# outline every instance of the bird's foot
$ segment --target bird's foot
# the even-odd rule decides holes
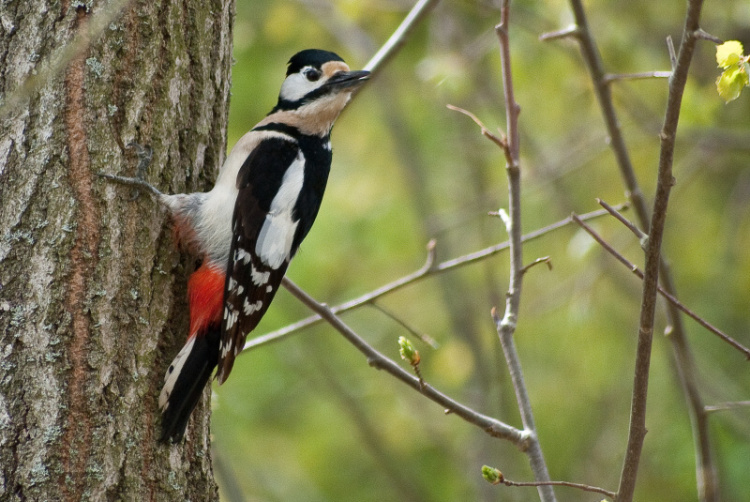
[[[158,198],[164,195],[159,190],[145,180],[146,172],[153,156],[153,151],[150,147],[141,145],[136,143],[131,143],[126,146],[134,150],[139,160],[136,169],[136,177],[127,177],[101,172],[96,173],[101,177],[114,182],[130,186],[135,188],[131,200],[137,199],[140,194],[140,189],[145,189],[150,192]]]

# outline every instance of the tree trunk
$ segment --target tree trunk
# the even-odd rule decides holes
[[[131,142],[152,147],[153,157],[144,174],[151,183],[168,192],[203,190],[225,157],[233,10],[232,0],[90,1],[10,0],[0,5],[0,382],[0,500],[217,500],[218,495],[211,468],[208,393],[194,415],[184,443],[172,447],[157,443],[159,422],[157,398],[166,368],[188,333],[184,278],[193,264],[176,250],[165,212],[145,193],[132,201],[133,190],[105,182],[96,172],[135,175],[140,161]]]

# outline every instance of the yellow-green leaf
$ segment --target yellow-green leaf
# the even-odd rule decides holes
[[[402,358],[407,361],[412,365],[416,365],[420,363],[420,357],[419,353],[409,340],[401,335],[398,340],[399,345],[400,349],[400,354]]]
[[[717,80],[717,89],[719,94],[727,103],[739,97],[743,87],[747,86],[750,82],[748,75],[744,70],[744,66],[736,65],[725,70]]]
[[[504,481],[504,477],[501,471],[493,467],[483,465],[481,470],[483,478],[487,481],[493,484],[498,484]]]
[[[716,58],[719,66],[723,68],[727,68],[730,66],[738,63],[742,57],[744,52],[743,45],[738,41],[729,41],[717,46]]]

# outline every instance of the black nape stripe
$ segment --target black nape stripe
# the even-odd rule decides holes
[[[285,124],[276,122],[272,122],[255,128],[252,130],[257,131],[271,131],[280,132],[294,138],[298,138],[302,135],[298,128]]]

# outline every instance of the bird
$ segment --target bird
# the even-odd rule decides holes
[[[335,121],[355,91],[371,76],[369,70],[352,71],[337,53],[319,49],[306,49],[290,57],[276,106],[234,145],[219,171],[211,191],[170,195],[163,193],[140,177],[132,178],[100,172],[109,181],[145,188],[171,215],[177,236],[201,263],[189,277],[187,287],[190,322],[187,340],[168,368],[158,402],[162,416],[160,442],[176,443],[182,440],[190,417],[214,371],[219,385],[226,381],[249,333],[258,325],[276,294],[290,262],[310,230],[320,208],[332,161],[331,131]]]

